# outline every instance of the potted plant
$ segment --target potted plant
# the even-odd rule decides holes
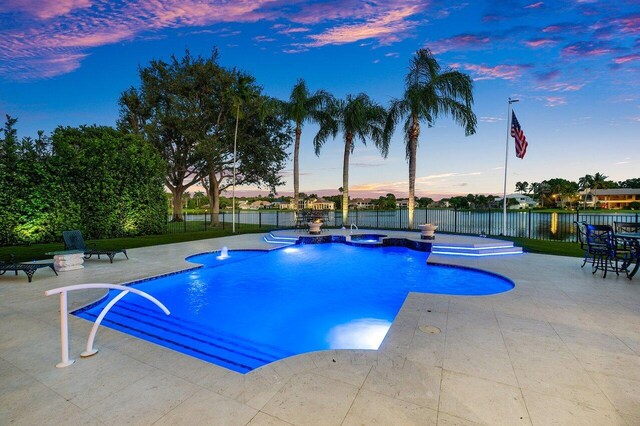
[[[417,226],[421,229],[421,239],[426,239],[431,240],[435,239],[435,231],[437,230],[438,226],[428,223],[430,224],[422,224]]]
[[[318,235],[321,233],[321,229],[320,229],[323,224],[323,223],[320,219],[316,219],[309,222],[308,221],[309,230],[309,234],[312,235]]]

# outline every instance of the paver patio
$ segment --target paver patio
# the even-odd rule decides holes
[[[515,281],[516,289],[499,295],[474,297],[410,293],[379,350],[323,351],[288,358],[242,375],[104,327],[95,340],[100,352],[94,357],[80,359],[92,323],[70,315],[70,352],[76,363],[60,370],[53,366],[59,361],[59,298],[43,296],[45,290],[66,285],[93,282],[120,283],[191,267],[183,258],[194,253],[228,248],[275,248],[254,234],[129,250],[130,260],[86,260],[85,269],[53,275],[52,271],[38,273],[30,285],[24,276],[0,277],[0,424],[121,424],[330,425],[391,424],[448,425],[497,424],[640,425],[640,281],[610,274],[605,280],[580,267],[580,259],[531,254],[477,258],[430,255],[428,262],[475,267],[504,275]],[[91,291],[69,295],[72,310],[100,297],[103,291]],[[463,241],[467,237],[438,235],[438,241]],[[441,329],[437,334],[424,333],[426,325]]]

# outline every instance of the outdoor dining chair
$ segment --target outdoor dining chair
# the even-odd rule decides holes
[[[632,252],[624,247],[618,247],[612,227],[608,225],[598,225],[586,224],[586,233],[587,249],[592,259],[592,272],[594,275],[597,270],[604,270],[603,278],[606,278],[609,268],[613,269],[619,276],[620,269],[618,266],[618,261],[622,261],[627,264]]]

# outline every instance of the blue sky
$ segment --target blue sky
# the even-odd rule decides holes
[[[184,0],[133,0],[126,2],[86,0],[4,0],[0,7],[0,113],[19,117],[19,134],[32,137],[39,129],[49,132],[59,125],[101,124],[114,126],[118,111],[117,101],[122,91],[138,82],[137,70],[152,59],[184,54],[184,49],[207,56],[213,47],[219,48],[222,65],[238,67],[256,76],[267,94],[286,99],[297,78],[304,78],[311,89],[325,89],[340,97],[364,91],[384,105],[399,95],[411,55],[420,47],[430,47],[441,64],[470,74],[475,82],[475,111],[479,121],[476,135],[468,137],[445,116],[432,128],[422,127],[417,168],[416,195],[436,197],[454,194],[502,192],[508,96],[521,99],[514,107],[530,145],[525,160],[516,159],[510,139],[509,188],[518,180],[537,181],[557,176],[575,180],[587,173],[601,172],[615,180],[639,177],[640,82],[640,4],[637,0],[491,1],[474,2],[391,0],[298,1],[238,0],[231,2]],[[357,146],[351,160],[350,185],[352,196],[376,196],[388,193],[407,194],[407,172],[402,135],[397,133],[388,158],[383,160],[372,146]],[[319,157],[314,156],[311,141],[317,129],[309,124],[303,130],[301,157],[301,191],[335,194],[342,181],[342,139],[327,143]],[[284,195],[292,190],[291,164],[283,172],[287,184],[279,189]]]

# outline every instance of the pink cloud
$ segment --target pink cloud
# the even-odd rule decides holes
[[[563,56],[580,56],[585,57],[598,56],[615,52],[616,49],[605,44],[600,43],[584,42],[578,42],[570,44],[564,47],[561,52]]]
[[[491,40],[489,36],[476,34],[461,34],[446,39],[442,39],[429,44],[428,46],[434,54],[444,53],[448,51],[473,48],[479,48],[488,44]]]
[[[552,107],[554,107],[564,105],[568,102],[566,100],[564,97],[554,96],[548,96],[543,98],[546,102],[545,106]]]
[[[19,25],[0,33],[0,62],[8,64],[0,68],[0,73],[11,77],[11,73],[2,71],[14,67],[33,70],[28,75],[37,76],[39,70],[42,77],[57,75],[65,68],[55,65],[58,59],[77,58],[74,66],[65,69],[73,70],[78,68],[79,61],[88,54],[88,49],[152,36],[159,31],[169,28],[203,27],[226,22],[245,23],[265,19],[287,19],[291,22],[315,22],[336,19],[362,20],[355,24],[339,24],[311,37],[306,45],[292,45],[285,52],[290,53],[303,51],[311,47],[329,44],[341,44],[366,39],[374,39],[383,44],[388,44],[406,37],[408,31],[417,24],[407,20],[427,6],[427,2],[415,0],[365,1],[351,0],[303,4],[278,0],[243,0],[206,2],[201,0],[133,0],[126,2],[111,2],[92,0],[5,0],[0,6],[0,12],[19,13],[22,17]],[[280,33],[287,34],[310,32],[306,27],[289,28],[283,24],[276,24]],[[225,35],[233,35],[239,32],[226,32]],[[256,41],[268,41],[259,37]]]
[[[540,2],[533,3],[528,5],[523,8],[527,9],[535,9],[540,8],[544,6],[544,4],[541,0]]]
[[[577,91],[581,90],[584,86],[584,84],[580,84],[574,83],[573,84],[560,82],[554,82],[556,83],[551,83],[539,85],[535,88],[552,92],[566,92]]]
[[[613,20],[613,24],[617,26],[622,33],[634,35],[636,34],[640,34],[640,14],[633,14],[635,15],[630,15]]]
[[[283,34],[293,34],[298,33],[309,32],[310,30],[309,28],[301,27],[296,27],[294,28],[289,28],[278,31],[278,33]]]
[[[614,63],[619,65],[631,62],[640,61],[640,54],[628,54],[630,55],[626,55],[614,58],[613,61]]]
[[[76,9],[81,9],[91,7],[91,0],[4,0],[0,5],[0,13],[14,11],[19,11],[44,20],[60,16],[65,15]]]
[[[32,13],[38,20],[26,20],[14,28],[0,33],[0,62],[8,63],[0,69],[0,73],[16,78],[13,74],[5,71],[17,67],[33,78],[54,76],[77,69],[82,58],[87,56],[86,49],[135,39],[163,29],[206,25],[225,22],[252,22],[263,17],[261,8],[273,0],[237,0],[233,2],[220,4],[204,3],[198,0],[140,0],[123,3],[92,3],[88,0],[63,0],[59,1],[42,0],[11,0],[2,10],[10,12],[27,12],[32,4],[43,5],[42,9]],[[64,18],[44,19],[49,16],[59,16],[65,14]]]
[[[496,79],[511,80],[519,78],[525,70],[531,68],[531,65],[524,64],[510,65],[501,65],[493,66],[470,64],[452,64],[452,68],[462,68],[471,72],[476,75],[473,77],[475,81]]]
[[[388,11],[378,16],[368,19],[366,22],[357,24],[345,24],[330,28],[322,33],[308,36],[312,41],[306,44],[308,47],[317,47],[327,45],[336,45],[350,43],[373,38],[378,40],[382,44],[388,44],[399,41],[415,24],[405,19],[417,13],[421,9],[417,6],[408,6],[401,8]]]
[[[547,38],[540,38],[536,39],[533,39],[525,41],[525,43],[528,47],[535,48],[540,48],[553,46],[557,44],[557,41],[553,39]]]

